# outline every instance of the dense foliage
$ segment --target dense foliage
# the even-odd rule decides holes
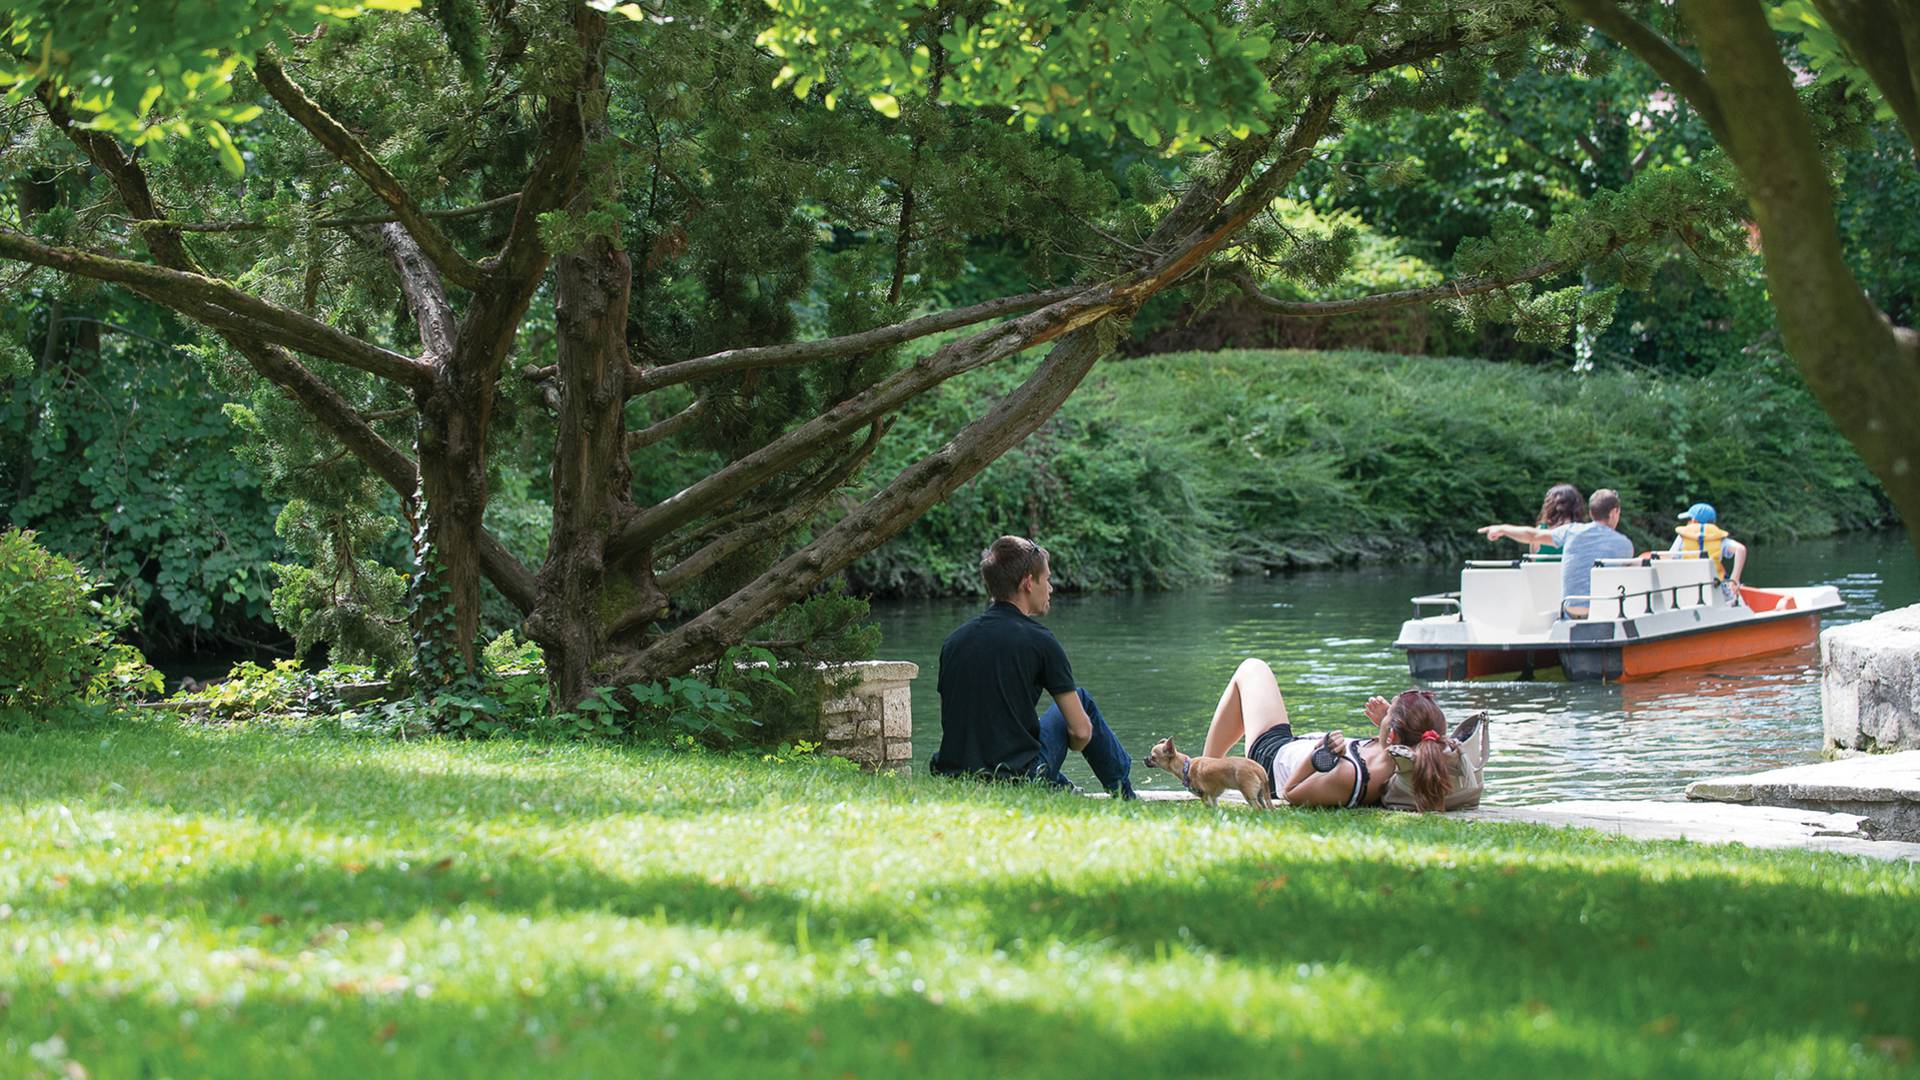
[[[16,333],[36,347],[15,378],[0,380],[0,513],[6,524],[37,531],[40,544],[86,563],[137,615],[133,630],[148,653],[245,648],[280,637],[268,608],[274,580],[267,564],[284,554],[274,530],[275,503],[264,495],[257,469],[236,454],[243,441],[199,368],[172,343],[190,339],[176,320],[149,303],[114,303],[98,292],[89,297],[31,296],[10,311]]]
[[[115,635],[128,623],[128,610],[100,594],[101,586],[80,566],[39,546],[31,532],[0,529],[0,727],[33,726],[69,719],[132,691],[157,689],[157,681],[136,650],[114,643]]]
[[[991,537],[1010,530],[1031,534],[1056,554],[1055,580],[1070,588],[1172,587],[1244,570],[1487,551],[1472,529],[1498,520],[1531,524],[1546,486],[1558,481],[1622,491],[1624,530],[1643,547],[1668,543],[1673,514],[1696,501],[1712,501],[1735,536],[1762,542],[1882,524],[1890,513],[1880,489],[1782,360],[1762,358],[1700,378],[1618,370],[1587,374],[1478,361],[1365,354],[1230,352],[1146,358],[1103,367],[1045,428],[850,572],[857,585],[883,593],[977,593],[977,554]],[[901,453],[940,427],[940,410],[961,410],[974,387],[956,387],[917,406],[902,422]]]

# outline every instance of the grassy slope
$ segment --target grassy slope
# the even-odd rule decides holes
[[[989,537],[1008,531],[1032,533],[1056,555],[1055,578],[1074,588],[1180,587],[1238,565],[1316,565],[1355,559],[1494,552],[1472,529],[1495,520],[1532,522],[1546,487],[1561,480],[1622,491],[1628,532],[1644,546],[1670,543],[1675,513],[1700,500],[1716,503],[1725,527],[1750,542],[1826,534],[1887,521],[1885,500],[1859,460],[1787,368],[1756,359],[1751,370],[1685,379],[1614,370],[1580,376],[1558,368],[1355,352],[1226,351],[1103,363],[1047,426],[853,569],[857,583],[882,591],[973,593],[977,588],[977,553]],[[882,447],[871,475],[890,478],[914,454],[938,445],[988,390],[1006,390],[1022,370],[986,370],[911,406]]]
[[[1280,1075],[1297,1065],[1337,1075],[1895,1076],[1920,1037],[1920,868],[1368,813],[1208,811],[1194,804],[1119,805],[1035,792],[852,775],[815,766],[574,746],[413,744],[193,730],[148,722],[109,731],[0,737],[0,1071],[12,1076],[79,1062],[93,1076],[618,1075],[998,1075],[1017,1072]]]

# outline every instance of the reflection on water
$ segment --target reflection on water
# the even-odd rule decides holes
[[[1295,573],[1170,593],[1056,597],[1046,623],[1064,642],[1080,684],[1094,694],[1114,730],[1136,759],[1135,783],[1146,787],[1175,787],[1171,775],[1139,764],[1152,740],[1172,734],[1188,752],[1197,748],[1222,684],[1244,656],[1260,657],[1275,668],[1297,729],[1361,729],[1364,699],[1409,685],[1404,655],[1391,648],[1413,595],[1457,586],[1457,570],[1443,564]],[[1614,685],[1576,684],[1547,680],[1434,684],[1431,689],[1452,718],[1485,708],[1495,720],[1487,800],[1504,804],[1579,797],[1678,798],[1687,782],[1699,777],[1818,760],[1821,736],[1817,646],[1802,650]],[[1755,547],[1747,577],[1758,585],[1836,585],[1849,605],[1822,625],[1850,622],[1920,600],[1920,567],[1901,533],[1887,533]],[[922,665],[913,696],[916,766],[923,767],[938,743],[937,656],[943,636],[982,606],[977,601],[921,601],[874,605],[885,636],[880,655]],[[1092,778],[1076,754],[1067,772],[1085,786]]]

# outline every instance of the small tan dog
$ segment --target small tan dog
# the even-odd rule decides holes
[[[1263,809],[1271,809],[1268,774],[1259,763],[1243,757],[1193,757],[1177,751],[1170,736],[1151,747],[1147,760],[1148,766],[1163,768],[1182,781],[1187,790],[1197,795],[1209,806],[1215,805],[1219,795],[1228,790],[1238,790],[1251,806]]]

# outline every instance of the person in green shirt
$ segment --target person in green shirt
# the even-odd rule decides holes
[[[1548,488],[1538,516],[1537,528],[1549,532],[1561,525],[1587,522],[1589,518],[1587,502],[1578,489],[1568,483],[1560,483]],[[1529,553],[1542,555],[1562,555],[1562,549],[1550,542],[1529,542]],[[1489,528],[1481,528],[1480,532],[1487,533]]]

